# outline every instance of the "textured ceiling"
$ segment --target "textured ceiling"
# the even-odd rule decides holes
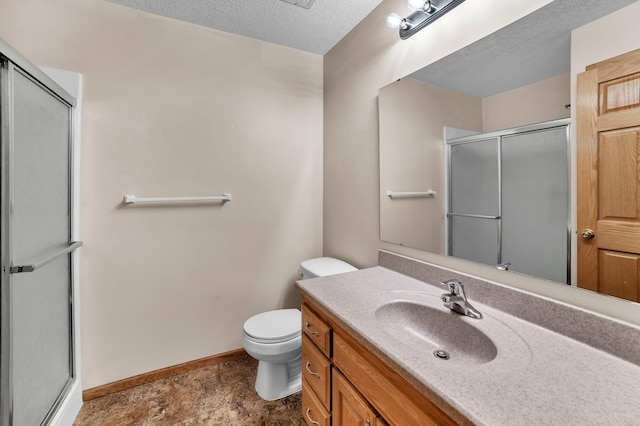
[[[474,96],[485,97],[568,72],[570,71],[570,34],[572,30],[637,1],[633,0],[555,0],[544,7],[500,30],[416,72],[411,77]]]
[[[280,0],[108,0],[108,1],[143,11],[216,29],[322,55],[328,51],[375,8],[380,4],[382,0],[316,0],[309,10]]]

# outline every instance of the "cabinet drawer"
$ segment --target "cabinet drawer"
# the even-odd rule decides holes
[[[307,336],[314,342],[327,357],[331,357],[331,329],[327,323],[321,319],[304,304],[302,307],[302,329]]]
[[[330,377],[331,371],[331,365],[329,361],[311,341],[305,336],[303,336],[302,343],[302,375],[306,380],[318,397],[326,409],[330,409],[331,385],[331,381]]]
[[[311,389],[309,384],[303,378],[302,395],[302,414],[308,426],[331,426],[331,416],[318,399],[315,394]]]

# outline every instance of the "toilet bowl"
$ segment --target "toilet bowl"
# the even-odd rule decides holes
[[[255,387],[259,396],[266,400],[276,400],[300,391],[302,382],[301,367],[301,312],[297,309],[280,309],[257,314],[245,321],[243,329],[243,346],[248,354],[259,361]],[[303,261],[300,266],[300,271],[303,279],[326,276],[358,270],[351,265],[335,258],[322,257]]]

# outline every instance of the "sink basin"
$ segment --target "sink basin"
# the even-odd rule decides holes
[[[465,364],[470,365],[487,363],[495,359],[498,353],[498,349],[492,340],[486,334],[473,324],[474,321],[484,321],[463,316],[443,307],[440,299],[434,296],[425,296],[412,300],[387,300],[375,309],[375,317],[383,330],[400,344],[409,346],[410,350],[422,352],[426,356],[432,357],[435,351],[444,351],[449,357],[446,363]],[[440,352],[441,357],[445,357],[444,353]]]

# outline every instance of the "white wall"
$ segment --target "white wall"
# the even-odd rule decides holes
[[[0,4],[0,36],[37,65],[80,72],[84,77],[81,189],[82,256],[81,277],[83,385],[85,389],[160,368],[241,348],[242,324],[252,314],[299,303],[294,287],[300,260],[322,255],[322,56],[299,51],[139,12],[99,0],[3,0]],[[122,195],[155,196],[213,195],[231,191],[234,200],[224,205],[168,207],[123,207]]]

